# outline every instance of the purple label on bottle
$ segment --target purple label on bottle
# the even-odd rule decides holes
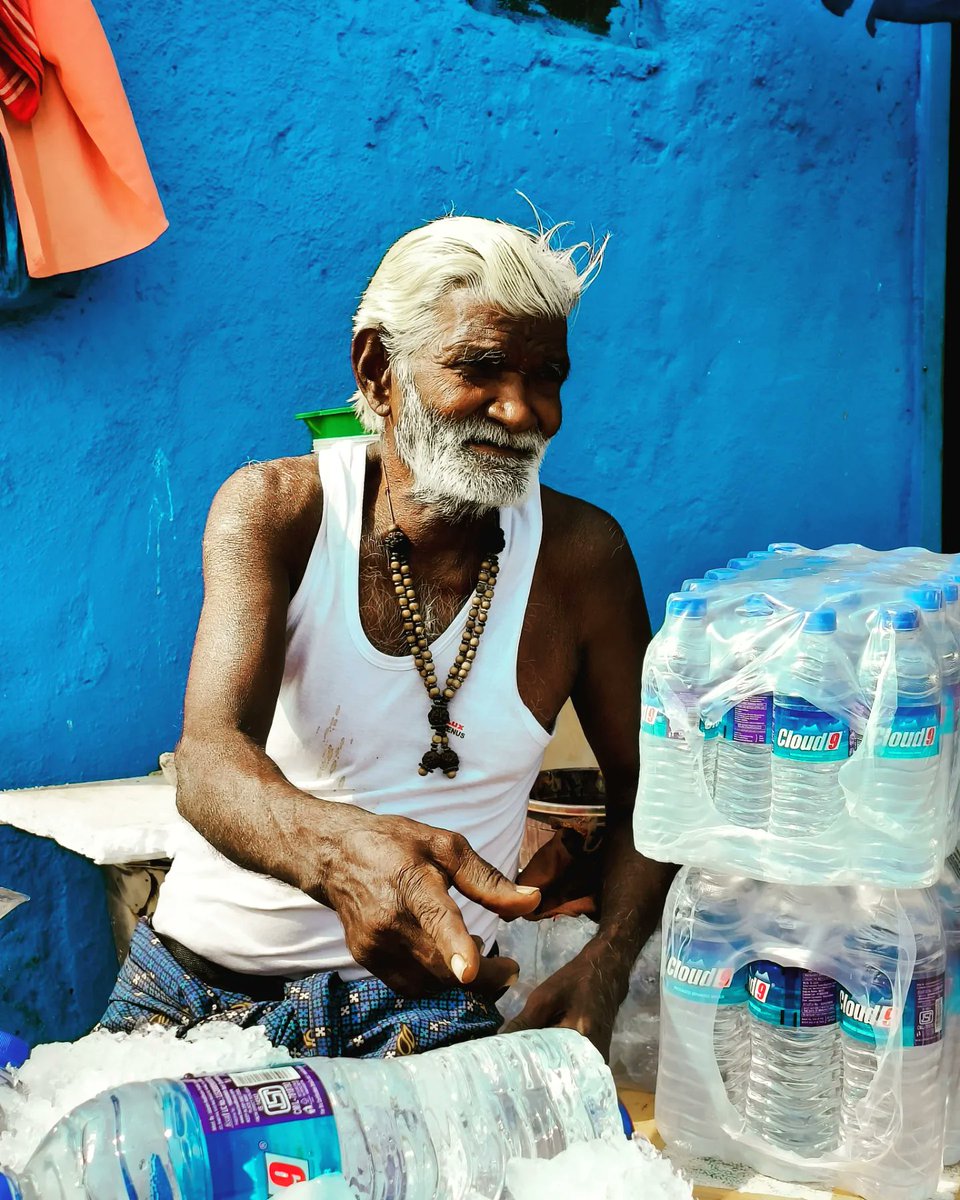
[[[750,965],[748,980],[749,1008],[754,1016],[767,1023],[790,1028],[814,1028],[832,1025],[837,1022],[837,985],[833,979],[815,972],[795,967],[784,967],[768,960],[760,960]]]
[[[842,987],[839,994],[841,1027],[848,1036],[872,1044],[885,1042],[898,1015],[892,1001],[892,986],[889,979],[881,972],[877,972],[867,995],[857,998]],[[904,1047],[925,1046],[940,1041],[943,1029],[944,975],[914,978],[906,993],[901,1020],[901,1042]]]
[[[722,730],[724,738],[738,743],[756,745],[769,744],[772,740],[773,706],[772,694],[761,694],[746,698],[731,708],[724,717]]]
[[[212,1194],[239,1200],[260,1200],[295,1184],[327,1176],[338,1177],[341,1166],[339,1140],[328,1094],[317,1074],[303,1063],[289,1066],[184,1079],[184,1085],[198,1115],[203,1133]]]

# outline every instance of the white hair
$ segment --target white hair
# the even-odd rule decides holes
[[[386,253],[363,294],[353,321],[353,333],[376,328],[392,365],[407,364],[437,337],[437,307],[447,294],[461,288],[469,290],[478,300],[516,317],[567,318],[600,269],[608,237],[598,245],[581,242],[564,249],[552,244],[563,223],[546,230],[539,221],[536,232],[498,221],[464,216],[445,216],[403,235]],[[359,390],[351,397],[360,422],[371,433],[382,432],[383,419],[372,411]]]

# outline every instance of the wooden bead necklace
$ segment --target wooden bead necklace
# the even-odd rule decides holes
[[[466,680],[474,661],[480,639],[486,624],[499,570],[498,555],[504,545],[502,530],[497,527],[492,546],[481,563],[478,581],[468,613],[458,652],[448,673],[444,688],[440,687],[409,565],[410,541],[394,522],[384,537],[390,572],[402,619],[404,635],[415,665],[431,701],[428,719],[432,731],[431,746],[423,755],[418,770],[422,777],[439,768],[447,778],[454,779],[459,768],[459,755],[448,745],[449,703]]]
[[[406,642],[431,703],[428,719],[432,731],[431,744],[422,757],[418,770],[422,777],[438,769],[448,778],[455,778],[459,768],[459,756],[448,744],[449,703],[468,677],[487,620],[499,570],[498,554],[504,549],[504,537],[499,523],[492,532],[489,549],[481,563],[478,579],[457,654],[448,674],[444,687],[440,688],[423,618],[409,566],[410,540],[397,524],[386,467],[381,458],[381,469],[391,525],[384,537],[390,575],[400,611]]]

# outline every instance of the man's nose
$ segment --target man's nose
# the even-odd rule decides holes
[[[504,372],[498,377],[496,393],[487,410],[489,416],[511,432],[526,432],[538,428],[540,424],[540,415],[536,406],[534,394],[525,375],[520,372]]]

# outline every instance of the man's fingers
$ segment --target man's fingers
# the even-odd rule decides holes
[[[401,897],[406,910],[419,924],[427,938],[435,947],[457,980],[466,985],[475,979],[482,957],[476,941],[468,932],[460,910],[448,892],[446,881],[440,871],[435,868],[422,868],[403,885]]]
[[[522,1010],[502,1027],[500,1033],[509,1033],[532,1029],[552,1027],[566,1014],[558,1007],[555,997],[550,994],[542,993],[537,989],[531,994]]]
[[[539,889],[515,885],[498,870],[475,853],[463,837],[452,835],[438,860],[450,876],[452,884],[465,896],[503,917],[509,918],[523,915],[535,909],[540,901]]]
[[[481,958],[476,975],[468,986],[469,990],[485,996],[497,997],[514,984],[519,979],[519,964],[511,958],[494,956]]]

